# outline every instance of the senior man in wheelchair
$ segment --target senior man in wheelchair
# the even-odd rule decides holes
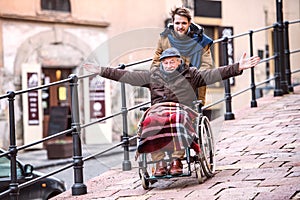
[[[181,161],[184,157],[187,143],[197,150],[197,146],[193,145],[193,134],[189,132],[191,130],[189,117],[193,117],[187,112],[183,112],[185,106],[191,107],[196,97],[197,88],[217,82],[234,76],[241,75],[243,70],[256,66],[260,60],[257,55],[246,59],[246,53],[243,54],[238,63],[213,69],[209,69],[201,71],[194,67],[190,67],[185,64],[180,57],[179,51],[174,48],[168,48],[160,55],[160,67],[153,68],[149,71],[131,71],[124,69],[98,66],[97,64],[87,63],[82,64],[87,71],[98,73],[102,77],[136,86],[146,87],[149,88],[151,95],[151,108],[147,111],[147,115],[141,125],[140,141],[138,148],[138,153],[151,153],[152,161],[157,162],[154,176],[163,176],[168,173],[172,175],[179,175],[183,173],[183,166]],[[169,170],[167,170],[167,164],[164,160],[166,150],[171,151],[172,161]],[[155,129],[148,129],[151,124],[155,125]],[[163,126],[166,124],[170,125],[167,129]],[[175,127],[171,127],[174,123]]]

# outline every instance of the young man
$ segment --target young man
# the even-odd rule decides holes
[[[162,52],[167,48],[174,47],[179,50],[184,61],[188,65],[196,67],[201,70],[212,68],[212,58],[210,50],[210,47],[212,43],[212,39],[205,35],[202,28],[196,24],[192,23],[192,17],[189,9],[182,7],[178,7],[171,11],[172,25],[170,25],[160,34],[160,38],[157,45],[153,59],[152,63],[151,68],[159,66],[160,58]],[[202,100],[203,104],[205,104],[206,89],[205,85],[198,90],[198,99]]]
[[[166,154],[160,149],[166,146],[174,147],[172,156],[173,160],[170,171],[170,175],[178,175],[182,173],[182,165],[181,160],[184,156],[185,152],[184,150],[186,142],[179,142],[173,144],[180,136],[180,141],[185,137],[187,142],[192,141],[192,133],[184,134],[179,131],[186,131],[177,129],[164,129],[165,122],[175,120],[178,125],[177,114],[186,115],[181,105],[192,106],[192,102],[196,99],[196,92],[198,87],[210,84],[235,76],[242,74],[242,70],[244,70],[257,65],[260,59],[256,56],[246,59],[246,54],[243,55],[238,63],[214,69],[199,71],[197,68],[186,65],[181,58],[178,50],[174,48],[169,48],[161,53],[159,67],[155,67],[148,71],[128,71],[124,69],[111,68],[107,67],[101,67],[91,64],[83,64],[87,71],[96,73],[105,78],[111,79],[116,81],[123,82],[136,86],[140,86],[149,88],[151,95],[151,111],[149,117],[153,117],[147,119],[142,123],[140,139],[138,150],[139,153],[151,153],[153,161],[158,161],[156,167],[155,176],[162,176],[166,174],[166,163],[162,160]],[[191,120],[186,120],[189,116],[185,116],[179,118],[180,127],[190,127]],[[154,132],[148,128],[154,120],[158,121]]]

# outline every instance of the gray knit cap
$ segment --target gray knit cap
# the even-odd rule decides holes
[[[163,51],[160,57],[160,61],[165,58],[170,57],[180,57],[180,53],[176,48],[172,47],[170,48],[169,48]]]

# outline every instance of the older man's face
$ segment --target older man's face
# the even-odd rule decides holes
[[[186,17],[182,16],[176,14],[174,17],[173,26],[174,24],[174,31],[180,36],[184,36],[187,32],[190,25],[191,24]]]
[[[165,71],[167,72],[171,72],[177,69],[178,67],[181,63],[179,58],[177,57],[166,57],[168,58],[164,58],[161,62]]]

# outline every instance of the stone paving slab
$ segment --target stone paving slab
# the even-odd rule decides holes
[[[178,199],[233,200],[241,200],[245,199],[258,200],[273,200],[300,199],[300,86],[294,88],[294,93],[279,97],[267,96],[257,100],[258,108],[251,108],[247,107],[235,112],[235,120],[225,121],[218,134],[218,141],[216,145],[216,159],[217,169],[214,177],[207,179],[203,184],[198,184],[197,180],[194,174],[190,177],[177,178],[160,180],[152,185],[149,190],[143,190],[136,165],[136,163],[131,171],[122,171],[120,166],[90,180],[86,183],[88,191],[86,195],[72,196],[70,190],[60,195],[53,198],[57,200],[68,199],[110,199],[127,200]]]

